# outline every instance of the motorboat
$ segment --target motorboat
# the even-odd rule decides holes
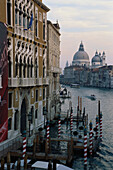
[[[78,84],[71,84],[70,87],[73,88],[80,88],[80,85]]]
[[[96,100],[96,98],[94,94],[91,94],[90,98],[92,99],[90,100]]]

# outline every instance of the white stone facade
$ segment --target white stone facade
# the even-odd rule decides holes
[[[59,29],[60,31],[59,25],[58,23],[54,24],[53,24],[49,21],[48,20],[48,25],[47,29],[48,33],[47,44],[48,42],[47,60],[47,74],[49,77],[49,86],[47,90],[48,111],[48,119],[51,120],[55,117],[57,112],[58,112],[59,98],[59,86],[60,88],[59,80],[59,76],[61,72],[60,65],[60,36]]]

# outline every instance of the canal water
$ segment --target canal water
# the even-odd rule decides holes
[[[63,105],[62,106],[62,112],[67,112],[67,111],[69,107],[69,102],[71,99],[74,114],[76,115],[76,113],[78,101],[77,102],[78,96],[82,97],[82,102],[83,108],[84,106],[86,110],[86,114],[88,114],[88,118],[90,122],[91,119],[93,123],[93,127],[95,127],[95,120],[96,116],[98,113],[98,100],[100,100],[100,107],[103,114],[103,140],[101,144],[100,143],[100,148],[97,152],[92,158],[88,158],[88,164],[87,169],[96,170],[112,170],[113,168],[113,90],[110,89],[106,90],[108,89],[89,88],[84,87],[76,88],[71,88],[68,86],[65,87],[71,92],[72,98],[70,99],[65,99],[65,101]],[[82,156],[78,156],[76,155],[73,162],[72,168],[76,170],[80,169],[80,170],[84,169],[84,160]],[[91,96],[89,95],[93,94],[96,96],[96,100],[91,100],[89,96]]]

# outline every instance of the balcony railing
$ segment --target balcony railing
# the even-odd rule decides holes
[[[19,86],[18,82],[18,78],[8,78],[8,87],[18,87]]]
[[[34,32],[29,30],[26,30],[22,27],[18,25],[16,25],[15,28],[15,34],[22,36],[25,36],[23,37],[27,38],[31,40],[34,40]]]
[[[30,86],[35,86],[35,83],[34,78],[19,78],[19,86],[25,86],[23,87]]]
[[[36,82],[35,80],[36,85],[40,86],[41,84],[42,86],[42,78],[36,78]]]
[[[48,77],[44,78],[43,78],[43,82],[42,79],[42,78],[21,78],[15,77],[17,78],[8,78],[8,87],[25,87],[34,86],[49,85],[49,78]],[[0,78],[0,83],[1,81],[1,76]]]
[[[22,87],[35,86],[35,79],[33,78],[8,78],[8,86],[11,87]]]
[[[45,85],[49,85],[49,77],[45,77],[47,78],[43,78],[43,84]]]

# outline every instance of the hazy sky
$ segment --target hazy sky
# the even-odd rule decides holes
[[[82,41],[84,45],[85,50],[88,54],[90,58],[90,62],[96,51],[101,52],[105,51],[107,57],[106,58],[106,62],[113,65],[113,0],[55,0],[57,1],[51,0],[43,0],[43,3],[48,6],[50,10],[48,13],[48,19],[52,21],[53,23],[57,21],[58,19],[60,25],[61,31],[60,29],[61,35],[61,67],[64,69],[67,59],[69,63],[71,63],[73,58],[74,53],[78,50],[80,42]]]

